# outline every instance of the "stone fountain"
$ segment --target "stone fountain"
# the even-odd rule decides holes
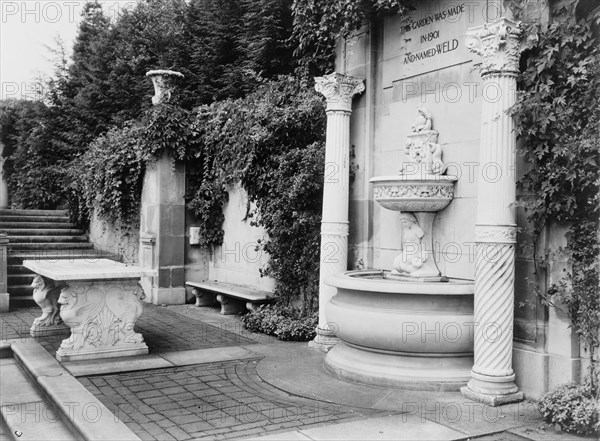
[[[439,133],[432,128],[432,117],[426,109],[418,109],[418,115],[406,142],[404,152],[408,160],[402,163],[399,175],[372,178],[375,200],[384,208],[398,212],[401,219],[401,253],[391,262],[392,270],[359,270],[329,277],[326,282],[337,289],[337,293],[325,307],[328,323],[334,323],[340,342],[327,354],[325,362],[326,368],[341,378],[374,385],[415,389],[457,390],[469,381],[473,358],[473,338],[474,332],[473,305],[474,281],[446,277],[439,271],[433,252],[433,222],[437,213],[447,207],[454,197],[454,187],[457,177],[446,175],[446,166],[442,160],[443,148],[437,143]]]

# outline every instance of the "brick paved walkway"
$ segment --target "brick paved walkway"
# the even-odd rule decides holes
[[[142,333],[151,353],[233,346],[251,344],[255,342],[236,333],[200,321],[159,306],[145,304],[144,312],[136,325],[136,331]],[[2,340],[17,338],[28,338],[30,326],[35,318],[41,314],[39,307],[23,307],[12,310],[7,313],[0,313],[0,320],[2,324],[1,335]],[[37,339],[53,356],[60,344],[68,335],[68,331],[62,335],[45,336]]]
[[[389,412],[333,404],[290,395],[262,381],[256,371],[257,360],[241,360],[183,367],[79,378],[79,381],[143,440],[186,440],[195,438],[212,439],[235,439],[267,432],[288,431],[298,427],[306,428],[388,414]]]

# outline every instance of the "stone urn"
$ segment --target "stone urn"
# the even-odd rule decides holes
[[[151,70],[146,73],[147,77],[151,78],[154,86],[155,94],[152,98],[153,105],[157,105],[168,102],[171,98],[174,87],[174,80],[178,78],[182,78],[185,76],[179,72],[168,70]]]

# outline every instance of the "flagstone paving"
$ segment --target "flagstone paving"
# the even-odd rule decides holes
[[[211,439],[235,439],[246,436],[315,427],[381,415],[390,415],[389,411],[353,407],[293,396],[262,381],[255,370],[258,359],[205,364],[192,366],[80,378],[80,382],[143,440],[184,440],[196,438]]]

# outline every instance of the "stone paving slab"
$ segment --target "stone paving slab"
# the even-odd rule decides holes
[[[403,414],[379,417],[359,421],[347,422],[316,428],[305,428],[287,436],[291,439],[330,440],[349,440],[353,439],[362,440],[453,440],[464,439],[464,434],[430,421],[423,423],[413,416]],[[277,434],[273,436],[256,438],[256,440],[269,439],[280,439]]]
[[[118,409],[117,415],[142,439],[146,440],[175,438],[181,440],[197,438],[210,439],[233,439],[273,432],[287,432],[296,428],[310,428],[389,414],[370,409],[364,409],[313,400],[288,394],[262,381],[256,371],[257,359],[214,363],[149,371],[86,377],[79,378],[80,382],[110,409]]]
[[[180,314],[167,308],[149,304],[145,304],[143,313],[135,327],[136,331],[142,333],[151,354],[166,352],[255,344],[255,341],[230,330],[200,321],[189,316]],[[2,326],[0,333],[1,340],[21,338],[29,338],[29,329],[35,318],[41,314],[39,307],[22,307],[0,314],[0,319]],[[69,336],[68,331],[61,335],[43,335],[36,338],[53,356],[63,340]]]
[[[530,424],[509,430],[509,432],[534,441],[571,441],[596,440],[599,438],[592,435],[588,436],[585,436],[567,433],[553,428],[545,424]]]
[[[122,357],[110,359],[102,359],[67,362],[62,363],[64,367],[68,370],[70,374],[77,377],[82,376],[105,374],[120,372],[138,371],[145,370],[172,367],[172,363],[157,355],[146,354],[138,356]]]

